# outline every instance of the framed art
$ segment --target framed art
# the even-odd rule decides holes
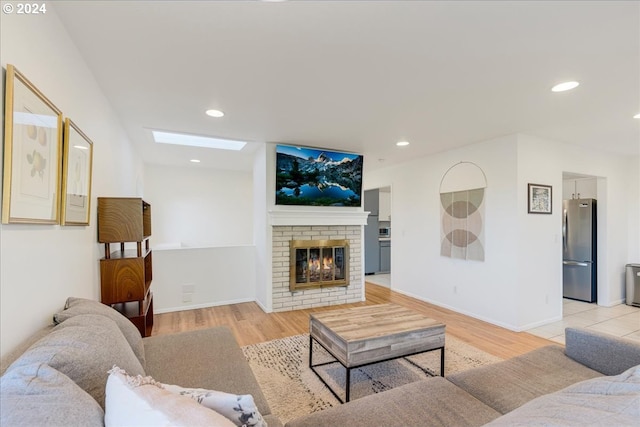
[[[362,198],[363,168],[363,156],[358,154],[319,148],[288,145],[276,145],[276,172],[275,205],[350,207],[360,207]]]
[[[552,186],[547,185],[533,184],[529,183],[528,186],[528,213],[533,214],[552,214]]]
[[[2,223],[20,223],[53,224],[59,223],[60,177],[62,146],[62,112],[12,65],[8,65],[6,73],[5,108],[4,173],[3,179]]]
[[[91,141],[77,126],[74,122],[66,118],[64,124],[64,148],[62,181],[61,220],[61,225],[89,225],[92,175],[92,165],[93,145]]]

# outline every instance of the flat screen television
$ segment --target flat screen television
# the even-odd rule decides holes
[[[284,145],[276,145],[276,205],[336,206],[361,207],[363,159],[363,155],[315,148]]]

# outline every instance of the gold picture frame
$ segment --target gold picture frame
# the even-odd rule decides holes
[[[62,142],[62,112],[23,75],[12,65],[7,65],[6,75],[5,106],[4,177],[3,184],[2,223],[59,224],[59,213]]]
[[[93,145],[92,141],[80,130],[74,122],[66,118],[64,124],[64,147],[61,201],[61,225],[89,225],[90,221]]]

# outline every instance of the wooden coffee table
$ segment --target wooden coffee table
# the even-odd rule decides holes
[[[440,376],[444,376],[445,340],[445,325],[411,310],[395,304],[380,304],[310,314],[310,339],[309,366],[342,403],[350,401],[350,378],[352,369],[372,364],[434,350],[441,350]],[[313,365],[313,343],[314,339],[346,369],[345,401],[341,398],[321,376],[315,368],[335,361]]]

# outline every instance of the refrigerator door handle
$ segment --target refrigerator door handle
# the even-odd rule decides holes
[[[567,208],[563,209],[563,228],[562,226],[563,240],[564,250],[567,251],[568,249],[567,239],[568,231],[568,221]]]
[[[585,267],[589,266],[589,263],[585,262],[571,261],[563,261],[564,266],[565,265],[576,266],[581,266]]]

